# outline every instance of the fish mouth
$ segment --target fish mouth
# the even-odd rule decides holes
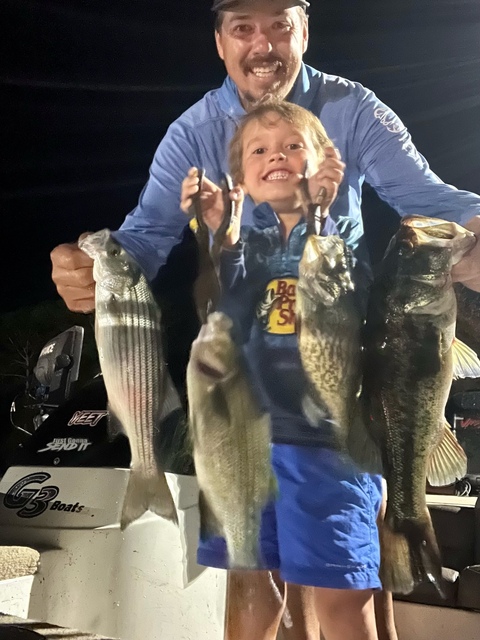
[[[220,381],[224,378],[226,374],[225,371],[210,364],[202,360],[198,360],[196,364],[197,371],[201,374],[209,378]]]
[[[464,255],[470,251],[475,245],[477,241],[475,234],[454,222],[418,216],[407,216],[402,221],[402,227],[404,231],[403,237],[405,242],[410,245],[411,249],[422,246],[429,245],[433,247],[444,248],[451,247],[452,253],[452,266],[460,261]]]
[[[407,216],[402,221],[402,225],[412,231],[412,239],[416,237],[418,244],[431,243],[436,240],[441,241],[451,241],[460,238],[467,238],[475,235],[463,227],[454,222],[419,216]]]
[[[322,262],[325,269],[333,271],[337,265],[342,265],[344,262],[344,241],[337,236],[309,236],[304,250],[302,259],[306,265],[312,265],[318,261]]]
[[[99,231],[89,234],[78,241],[78,247],[92,259],[94,260],[98,255],[104,252],[111,238],[110,232],[107,228]]]

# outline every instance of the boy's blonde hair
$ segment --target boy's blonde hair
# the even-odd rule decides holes
[[[317,153],[319,162],[325,158],[325,148],[333,145],[319,119],[311,112],[304,108],[292,103],[271,99],[267,99],[247,113],[242,119],[231,141],[229,149],[229,165],[231,175],[235,184],[241,184],[244,178],[243,173],[243,137],[245,129],[251,122],[258,121],[267,126],[275,126],[268,116],[275,113],[283,120],[293,125],[301,131],[307,132]]]

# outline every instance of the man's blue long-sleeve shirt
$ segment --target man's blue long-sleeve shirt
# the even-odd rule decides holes
[[[461,224],[480,213],[480,196],[443,183],[430,169],[425,159],[414,146],[407,130],[398,117],[369,90],[359,84],[336,76],[325,74],[303,64],[289,100],[308,109],[319,117],[346,164],[345,176],[334,204],[330,210],[341,234],[361,259],[365,259],[361,210],[361,191],[365,179],[400,215],[416,214],[453,220]],[[238,121],[244,114],[235,85],[228,76],[220,88],[209,92],[171,125],[157,150],[150,169],[150,177],[140,196],[138,205],[126,218],[116,236],[123,246],[137,259],[149,280],[153,280],[174,246],[180,242],[187,219],[179,207],[181,184],[191,166],[204,167],[209,178],[218,184],[224,172],[228,171],[228,146]],[[253,203],[247,198],[242,219],[244,225],[252,224]]]

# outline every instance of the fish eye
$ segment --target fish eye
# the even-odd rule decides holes
[[[120,249],[116,247],[113,248],[109,251],[111,252],[109,252],[112,257],[118,257],[120,254]]]

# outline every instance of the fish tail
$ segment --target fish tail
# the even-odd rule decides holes
[[[381,546],[381,555],[380,576],[383,588],[394,593],[401,593],[406,594],[411,592],[415,586],[410,564],[410,553],[407,538],[403,534],[394,532],[384,521],[379,529]]]
[[[227,538],[227,545],[229,560],[229,568],[234,569],[260,569],[257,545],[244,545],[238,546],[234,545],[230,545]]]
[[[389,524],[388,518],[380,524],[381,556],[381,566],[380,575],[383,588],[394,593],[407,594],[411,593],[417,584],[424,582],[432,582],[437,589],[440,595],[444,597],[441,557],[428,508],[421,519],[407,519],[400,522],[393,530]]]
[[[260,521],[247,529],[237,529],[237,531],[228,531],[228,527],[225,528],[225,538],[228,552],[229,562],[229,568],[234,569],[260,569],[259,556]]]
[[[147,477],[132,468],[129,479],[124,500],[120,524],[122,530],[140,517],[148,510],[149,510],[166,519],[178,523],[178,518],[173,498],[164,473],[161,472],[156,475]]]

